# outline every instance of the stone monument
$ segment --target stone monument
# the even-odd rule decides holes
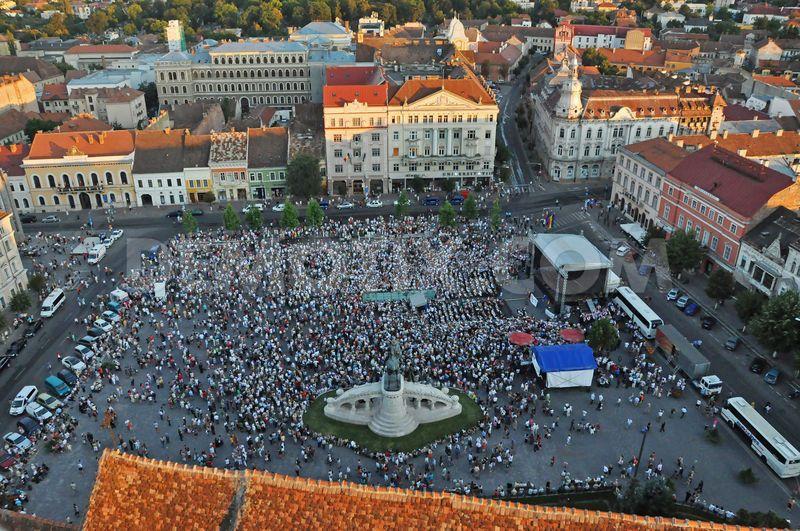
[[[440,421],[460,414],[462,410],[458,397],[449,395],[446,388],[440,389],[431,385],[404,381],[400,363],[401,354],[399,346],[395,341],[387,358],[381,381],[357,386],[347,390],[337,389],[335,397],[327,398],[323,413],[331,419],[352,424],[365,425],[376,434],[385,437],[399,437],[412,433],[420,424]]]

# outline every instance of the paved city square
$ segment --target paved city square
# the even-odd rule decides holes
[[[157,263],[146,263],[123,279],[117,272],[76,264],[87,284],[104,283],[103,294],[120,285],[134,296],[117,327],[104,340],[65,412],[79,420],[66,452],[56,455],[41,447],[32,464],[46,463],[51,472],[29,492],[25,511],[57,520],[79,519],[85,510],[101,450],[108,447],[160,459],[231,468],[258,468],[292,475],[421,489],[454,490],[467,493],[506,494],[506,483],[528,482],[540,488],[577,480],[624,485],[633,471],[645,427],[649,427],[638,475],[673,475],[679,501],[692,492],[698,503],[735,510],[773,510],[785,516],[790,487],[777,479],[731,431],[722,427],[720,443],[711,443],[704,434],[715,421],[691,389],[678,399],[667,396],[680,379],[661,367],[661,359],[637,354],[642,343],[622,323],[622,345],[600,367],[620,366],[621,371],[608,388],[546,390],[522,362],[530,356],[527,349],[509,344],[509,332],[530,332],[540,344],[562,344],[561,329],[577,325],[587,329],[600,317],[618,317],[615,307],[599,307],[593,315],[583,306],[568,323],[520,314],[520,295],[502,290],[502,284],[518,276],[527,253],[511,223],[494,234],[484,221],[453,231],[439,231],[435,219],[410,218],[402,223],[373,219],[328,224],[318,232],[268,230],[262,234],[207,231],[195,237],[173,239],[164,246]],[[328,440],[307,431],[301,418],[310,400],[328,390],[377,380],[393,340],[399,341],[407,374],[420,381],[439,382],[475,394],[487,415],[480,427],[410,455],[369,454],[348,441]],[[423,311],[412,309],[407,302],[364,302],[363,293],[411,290],[434,290],[437,296]],[[102,301],[87,300],[66,335],[77,333],[98,314]],[[753,487],[739,482],[735,475],[751,466],[759,480]],[[153,296],[153,283],[167,280],[167,301],[159,302]],[[111,406],[117,420],[113,427],[100,426]],[[65,351],[47,353],[46,362],[54,364]]]

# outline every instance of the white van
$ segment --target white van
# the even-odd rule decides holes
[[[49,294],[43,303],[40,313],[41,317],[51,317],[65,301],[65,295],[62,289],[56,288]]]
[[[31,385],[23,387],[13,400],[10,409],[10,415],[14,416],[18,416],[23,414],[27,405],[33,403],[38,393],[38,390],[36,386]]]
[[[91,265],[97,264],[102,260],[106,253],[106,246],[101,244],[93,246],[89,251],[88,256],[88,263]]]
[[[109,295],[111,301],[119,303],[123,303],[130,298],[129,294],[125,291],[121,289],[114,289]]]

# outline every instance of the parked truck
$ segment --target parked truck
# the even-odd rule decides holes
[[[663,353],[670,364],[680,370],[691,380],[695,380],[707,375],[710,369],[710,361],[704,356],[699,351],[696,347],[671,325],[663,325],[658,328],[655,339],[658,347]]]
[[[706,375],[697,380],[692,381],[693,386],[697,388],[701,396],[708,397],[719,394],[721,394],[723,382],[717,375]]]

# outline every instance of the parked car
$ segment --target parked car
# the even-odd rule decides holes
[[[109,310],[105,310],[101,315],[102,319],[110,323],[115,324],[121,321],[121,317],[116,313]]]
[[[85,345],[79,344],[74,347],[74,350],[83,361],[87,362],[92,359],[94,355],[94,351]]]
[[[329,200],[325,198],[321,199],[320,199],[319,203],[320,207],[324,210],[326,210],[329,208],[330,204]]]
[[[94,321],[93,326],[101,330],[105,333],[107,333],[113,330],[113,325],[103,319],[98,319]]]
[[[23,349],[27,343],[27,339],[23,337],[15,341],[10,344],[6,351],[6,355],[16,357]]]
[[[35,402],[32,402],[26,406],[26,413],[39,422],[45,422],[53,417],[53,413],[43,406]]]
[[[272,207],[272,211],[277,212],[283,212],[285,209],[285,203],[278,203]]]
[[[122,229],[114,229],[110,234],[111,240],[116,241],[123,236],[124,232]]]
[[[11,468],[11,467],[15,465],[18,459],[17,455],[11,452],[3,452],[0,456],[0,469],[7,470]]]
[[[21,433],[29,437],[37,433],[41,430],[41,424],[31,417],[26,416],[17,420],[17,426],[20,432]]]
[[[438,197],[432,196],[428,196],[424,198],[423,203],[426,206],[439,206],[440,204],[440,200]]]
[[[353,209],[355,205],[352,202],[348,201],[344,201],[340,203],[337,206],[338,209]]]
[[[667,293],[666,298],[669,301],[675,301],[679,298],[680,294],[680,292],[677,288],[673,288]]]
[[[751,363],[749,369],[752,372],[756,374],[760,374],[764,372],[768,365],[767,361],[763,358],[759,357],[755,357]]]
[[[741,340],[737,337],[733,336],[731,337],[730,337],[725,341],[724,346],[727,350],[731,351],[735,351],[738,347],[741,342]]]
[[[252,203],[254,204],[249,204],[244,207],[242,211],[242,212],[246,214],[250,212],[251,210],[255,209],[263,213],[264,207],[265,206],[261,203]]]
[[[0,370],[2,370],[9,366],[10,366],[11,361],[13,358],[13,356],[3,355],[1,356],[0,357]]]
[[[181,210],[175,210],[166,214],[166,217],[175,219],[183,215],[183,211]]]
[[[70,386],[67,385],[67,379],[61,377],[61,373],[65,373],[68,377],[77,381],[77,377],[66,369],[62,369],[57,372],[58,376],[51,375],[45,378],[45,386],[48,391],[58,398],[63,398],[70,394]]]
[[[38,319],[30,324],[26,329],[24,334],[25,338],[30,338],[34,336],[42,327],[44,323],[43,319]]]
[[[706,315],[702,317],[701,321],[701,325],[703,329],[707,329],[708,330],[712,329],[717,322],[717,319],[712,316],[708,315]]]
[[[460,194],[452,196],[449,200],[450,204],[453,206],[459,206],[463,205],[464,201],[464,198]]]
[[[46,223],[48,224],[53,223],[57,223],[60,221],[58,217],[54,215],[49,215],[43,218],[42,217],[41,223]]]
[[[18,453],[23,453],[32,447],[32,442],[28,438],[21,434],[16,432],[8,432],[3,436],[4,441],[14,449]]]
[[[55,410],[64,406],[63,402],[57,398],[47,393],[39,393],[36,399],[37,402],[48,409]]]
[[[629,246],[623,244],[619,246],[616,250],[616,255],[622,257],[623,257],[627,256],[630,251],[631,250]]]
[[[56,374],[58,378],[71,388],[75,387],[78,381],[78,379],[73,373],[66,369],[60,369]]]
[[[693,316],[697,314],[698,313],[700,309],[698,305],[694,302],[690,302],[683,310],[684,313],[689,316]]]
[[[98,339],[107,333],[103,330],[95,326],[92,326],[87,329],[87,336],[90,336]]]
[[[676,306],[681,309],[685,308],[691,301],[690,297],[686,295],[684,295],[679,297],[676,301]]]
[[[62,359],[62,365],[77,375],[80,375],[82,371],[86,369],[86,364],[82,361],[76,357],[72,356],[67,356]]]
[[[30,403],[34,401],[38,393],[37,387],[32,385],[24,387],[20,390],[12,401],[9,414],[15,416],[22,415],[25,411],[25,407]]]
[[[23,223],[32,223],[37,221],[37,219],[35,215],[31,214],[21,214],[20,217],[20,221]]]
[[[780,370],[776,367],[774,367],[765,373],[763,378],[766,383],[770,385],[776,385],[778,381],[780,374]]]
[[[383,202],[378,199],[371,199],[367,201],[366,206],[370,208],[379,208],[383,206]]]

